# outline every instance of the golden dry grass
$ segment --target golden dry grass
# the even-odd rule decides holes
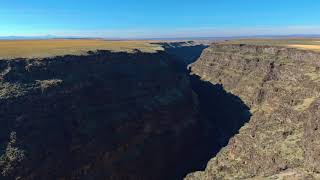
[[[112,41],[102,40],[84,39],[78,40],[58,39],[53,40],[0,40],[0,59],[26,58],[38,58],[51,57],[65,55],[81,55],[85,54],[89,51],[104,50],[109,50],[117,52],[133,52],[134,49],[138,49],[143,52],[154,52],[163,49],[157,45],[151,44],[147,41]]]
[[[320,45],[298,45],[294,44],[296,45],[288,45],[289,47],[301,49],[312,50],[320,50]]]
[[[297,105],[294,109],[300,111],[304,111],[308,108],[309,108],[311,104],[315,101],[316,98],[314,97],[309,98],[304,99],[303,103],[302,101],[302,104]]]
[[[294,48],[307,50],[320,51],[320,40],[317,38],[311,39],[297,38],[293,38],[291,39],[246,39],[234,40],[223,42],[221,43],[228,44],[246,44],[261,45],[265,45],[280,46]]]

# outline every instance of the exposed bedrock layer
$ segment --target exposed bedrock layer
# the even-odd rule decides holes
[[[197,61],[189,66],[192,73],[213,84],[222,84],[226,91],[240,97],[251,110],[252,116],[247,124],[241,128],[239,133],[230,140],[227,146],[220,151],[217,155],[209,161],[205,171],[189,174],[185,179],[191,180],[234,179],[320,179],[320,153],[320,128],[320,100],[319,96],[320,88],[320,54],[314,52],[277,47],[246,45],[228,45],[214,44],[205,50]]]

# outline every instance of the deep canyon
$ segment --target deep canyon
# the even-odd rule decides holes
[[[215,179],[264,179],[284,178],[315,179],[319,178],[320,151],[319,130],[320,54],[315,52],[281,47],[246,45],[242,44],[218,44],[206,45],[180,42],[176,43],[161,43],[165,50],[154,53],[148,53],[137,51],[133,53],[104,51],[90,52],[86,55],[70,55],[38,59],[4,59],[0,61],[0,179],[33,180],[41,179],[78,180],[110,179],[119,180],[186,179],[190,180]]]

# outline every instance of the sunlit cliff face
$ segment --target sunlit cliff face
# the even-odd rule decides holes
[[[268,178],[285,177],[289,179],[319,179],[316,164],[318,157],[315,153],[318,148],[313,139],[318,136],[316,121],[317,116],[315,112],[318,108],[318,102],[319,78],[318,73],[320,65],[320,54],[316,52],[289,48],[285,47],[263,45],[229,44],[222,45],[216,44],[205,50],[197,62],[193,63],[190,67],[193,73],[214,84],[218,83],[223,85],[226,90],[240,97],[246,105],[250,107],[251,117],[249,122],[239,130],[239,134],[232,138],[227,146],[220,151],[218,155],[210,160],[205,171],[189,174],[186,179],[227,179]]]

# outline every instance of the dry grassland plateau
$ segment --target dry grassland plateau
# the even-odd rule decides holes
[[[162,49],[160,46],[152,44],[147,41],[109,41],[105,40],[83,39],[55,39],[53,40],[0,40],[0,59],[28,58],[39,58],[59,56],[66,55],[84,55],[89,51],[104,50],[108,50],[118,52],[132,52],[137,49],[143,52],[154,52]]]
[[[224,42],[222,43],[229,44],[239,44],[239,43],[243,44],[262,45],[281,46],[292,48],[303,49],[307,50],[320,51],[320,39],[316,38],[312,39],[298,38],[293,38],[291,39],[248,39],[232,40]]]

